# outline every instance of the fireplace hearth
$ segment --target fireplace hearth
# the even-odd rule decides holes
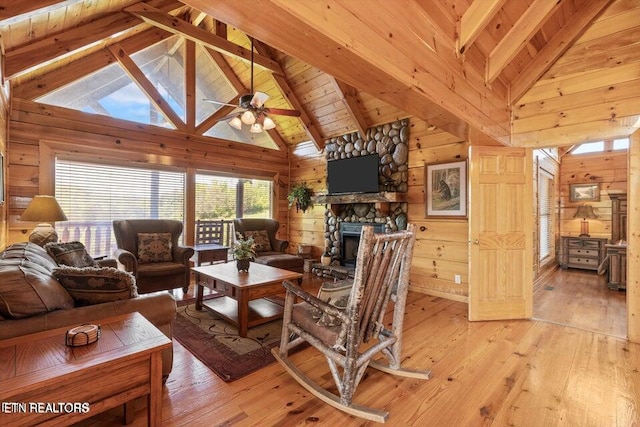
[[[366,225],[374,226],[374,233],[381,233],[385,232],[385,224],[373,223],[360,223],[340,222],[340,229],[341,246],[340,257],[340,265],[348,267],[355,267],[357,260],[357,255],[362,227]]]

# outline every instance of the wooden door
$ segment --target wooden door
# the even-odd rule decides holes
[[[470,213],[469,220],[470,242],[469,285],[469,320],[490,320],[528,318],[532,316],[533,258],[533,197],[532,193],[533,163],[531,149],[502,147],[472,146],[470,150]]]

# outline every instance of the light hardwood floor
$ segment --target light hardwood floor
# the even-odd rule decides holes
[[[410,292],[405,323],[404,364],[408,367],[433,370],[433,379],[426,381],[396,378],[370,369],[355,393],[355,402],[391,411],[388,425],[443,426],[628,426],[640,423],[640,346],[605,334],[535,320],[479,322],[467,322],[467,304]],[[232,383],[225,383],[174,340],[174,367],[164,390],[163,417],[165,426],[252,426],[311,425],[344,426],[374,424],[347,415],[320,402],[289,377],[277,363]],[[325,360],[310,347],[292,356],[303,370],[325,385],[332,382]],[[113,410],[90,419],[82,425],[105,426],[119,424],[122,410]],[[145,426],[145,401],[138,401],[133,426]],[[306,276],[304,286],[317,287],[317,280]]]
[[[608,289],[607,285],[606,276],[599,276],[593,271],[574,269],[558,269],[544,280],[543,284],[534,293],[534,318],[540,320],[566,325],[623,338],[627,336],[626,292]]]

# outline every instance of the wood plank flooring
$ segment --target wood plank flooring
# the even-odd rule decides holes
[[[627,336],[626,292],[608,289],[606,280],[606,276],[600,276],[592,271],[576,269],[558,269],[544,280],[543,284],[534,294],[534,318],[559,324],[566,325],[623,338]]]
[[[628,426],[640,423],[640,346],[606,334],[535,320],[479,322],[467,322],[467,304],[410,292],[405,323],[404,364],[408,367],[433,370],[433,378],[427,381],[398,378],[370,369],[356,391],[354,400],[361,404],[390,410],[389,425],[450,426]],[[352,426],[373,424],[342,413],[320,402],[289,377],[277,362],[233,383],[225,383],[174,340],[174,367],[164,390],[163,421],[165,426],[279,426],[302,425]],[[310,347],[292,356],[302,370],[330,388],[332,380],[323,357]],[[119,424],[122,410],[115,409],[88,420],[80,425],[103,426]],[[136,402],[134,426],[146,426],[144,399]],[[306,276],[304,286],[318,286],[318,279]]]

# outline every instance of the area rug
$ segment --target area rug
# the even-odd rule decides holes
[[[246,338],[239,337],[236,327],[207,310],[197,311],[193,300],[178,302],[177,317],[173,324],[173,337],[222,379],[228,382],[236,380],[275,361],[270,349],[279,345],[282,322],[278,320],[250,328]]]

